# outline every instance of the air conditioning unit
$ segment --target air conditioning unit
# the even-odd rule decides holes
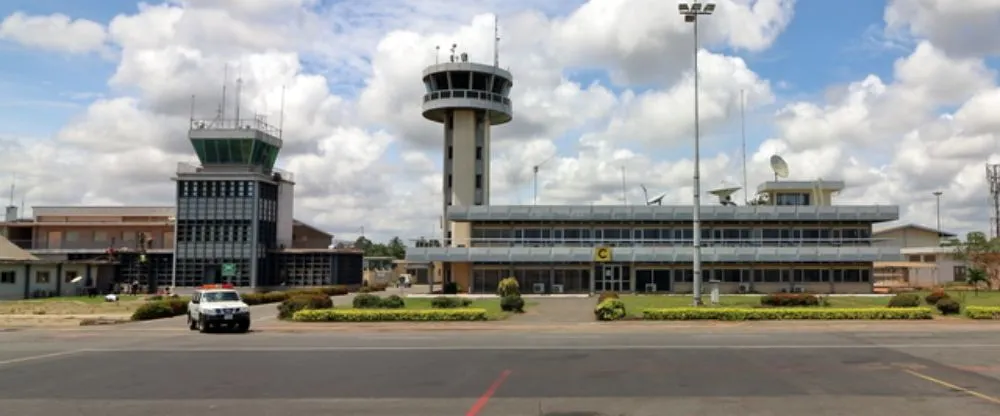
[[[557,294],[563,294],[564,292],[564,285],[562,284],[553,284],[552,287],[552,293]]]
[[[793,293],[804,293],[805,291],[803,287],[795,287],[791,289]]]
[[[533,291],[533,293],[537,294],[541,294],[545,293],[546,284],[544,283],[534,283],[532,287]]]
[[[656,292],[657,290],[656,284],[654,283],[648,283],[646,284],[645,285],[645,292]]]
[[[740,284],[738,288],[739,293],[744,294],[749,293],[750,291],[750,285],[748,284]]]

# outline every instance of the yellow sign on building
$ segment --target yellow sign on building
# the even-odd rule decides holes
[[[594,251],[594,261],[604,263],[612,261],[612,252],[611,248],[607,247],[596,247]]]

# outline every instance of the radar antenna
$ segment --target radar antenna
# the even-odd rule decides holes
[[[498,17],[499,16],[495,15],[494,24],[494,66],[498,68],[499,66],[499,44],[500,40],[499,29]]]
[[[456,62],[456,54],[457,44],[453,44],[450,50],[451,54],[450,55],[450,62]]]
[[[779,155],[776,154],[771,156],[770,161],[770,165],[772,170],[774,174],[775,181],[778,181],[778,178],[787,178],[789,175],[789,167],[786,161]]]

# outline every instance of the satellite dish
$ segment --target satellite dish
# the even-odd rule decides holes
[[[69,282],[75,284],[80,282],[84,279],[83,278],[82,276],[78,276],[76,277]]]
[[[740,187],[726,187],[710,191],[709,193],[718,197],[721,205],[732,205],[734,206],[737,205],[733,202],[731,197],[733,193],[743,188]]]
[[[666,194],[665,192],[647,201],[647,205],[662,205],[662,200],[665,198]]]
[[[789,175],[789,168],[787,162],[779,155],[776,154],[771,156],[770,161],[770,165],[775,177],[775,182],[779,178],[787,178]]]

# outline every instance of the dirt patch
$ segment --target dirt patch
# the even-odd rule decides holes
[[[43,315],[20,315],[9,314],[5,315],[0,315],[0,328],[35,327],[60,327],[90,325],[97,325],[126,322],[130,320],[130,315],[126,314],[89,314]]]
[[[47,299],[45,300],[33,300],[0,302],[0,317],[10,315],[92,315],[131,315],[144,301],[139,299],[114,302],[105,302],[86,300],[65,300]]]

